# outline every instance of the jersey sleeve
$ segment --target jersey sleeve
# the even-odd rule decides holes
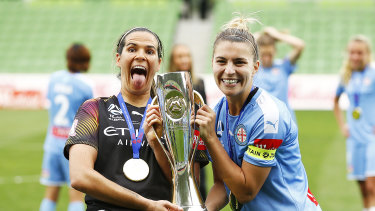
[[[48,103],[52,103],[52,99],[53,95],[52,95],[54,83],[54,75],[53,73],[50,77],[48,84],[48,87],[46,95],[47,99],[50,102]]]
[[[345,90],[345,87],[342,80],[341,80],[336,90],[336,97],[340,96]]]
[[[296,64],[292,64],[290,60],[287,58],[286,57],[283,61],[282,65],[284,70],[285,70],[288,75],[289,75],[295,72],[296,68]]]
[[[268,120],[264,121],[264,115],[255,124],[251,133],[249,141],[244,156],[245,161],[254,165],[264,167],[271,167],[276,165],[275,155],[276,155],[278,149],[282,143],[284,138],[283,134],[280,131],[281,128],[277,128],[280,130],[272,130],[278,123],[278,119],[274,121]]]
[[[94,98],[93,91],[92,87],[89,87],[87,90],[87,99],[91,99]]]
[[[64,156],[69,160],[69,150],[72,145],[77,144],[86,144],[91,146],[98,150],[98,123],[99,121],[98,102],[99,99],[92,99],[84,102],[78,110],[74,120],[64,150]]]

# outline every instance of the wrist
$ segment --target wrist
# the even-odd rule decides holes
[[[155,202],[151,200],[146,198],[142,198],[144,199],[143,206],[141,209],[142,210],[153,210],[154,203]]]
[[[216,142],[220,142],[216,136],[215,134],[214,136],[212,136],[206,137],[205,141],[204,141],[206,145],[212,145],[216,143]]]

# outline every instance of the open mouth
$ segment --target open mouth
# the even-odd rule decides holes
[[[132,79],[135,74],[140,75],[144,75],[146,78],[147,72],[147,71],[145,67],[138,65],[137,65],[131,68],[131,78],[132,76]]]

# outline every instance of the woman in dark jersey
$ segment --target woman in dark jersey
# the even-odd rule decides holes
[[[166,200],[171,200],[171,172],[168,162],[160,145],[154,138],[148,139],[143,135],[149,131],[148,127],[143,130],[143,125],[146,107],[151,101],[150,92],[154,76],[160,67],[162,56],[162,44],[158,36],[147,28],[138,27],[127,31],[119,39],[116,50],[116,64],[120,69],[121,89],[119,94],[106,98],[97,98],[86,101],[77,112],[72,128],[64,150],[65,157],[69,159],[71,182],[72,187],[86,193],[85,201],[88,210],[182,210]]]

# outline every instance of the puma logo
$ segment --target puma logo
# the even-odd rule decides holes
[[[140,113],[136,111],[132,111],[132,115],[138,115],[142,117],[143,119],[143,114]]]
[[[266,124],[268,124],[272,126],[273,126],[274,129],[276,129],[276,125],[278,121],[278,120],[274,123],[270,121],[266,121]]]

